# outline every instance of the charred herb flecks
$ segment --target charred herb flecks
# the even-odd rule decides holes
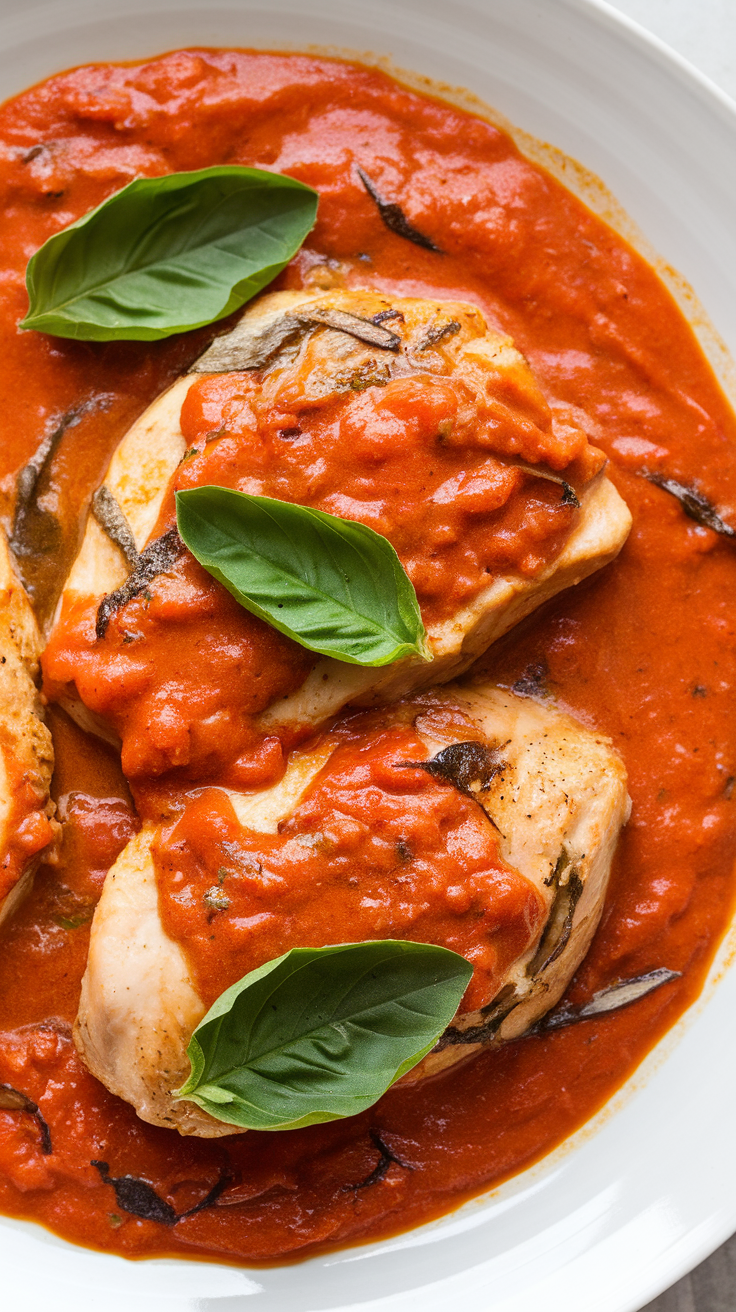
[[[527,666],[522,672],[519,677],[512,685],[511,691],[517,695],[535,698],[546,698],[551,696],[547,682],[549,678],[549,668],[546,660],[542,659]]]
[[[214,1205],[224,1190],[233,1180],[228,1171],[222,1172],[219,1179],[202,1200],[179,1215],[170,1203],[159,1195],[149,1181],[130,1175],[111,1177],[108,1163],[93,1159],[90,1164],[97,1169],[103,1181],[113,1187],[118,1207],[130,1215],[171,1227],[180,1221]]]
[[[91,511],[99,525],[119,548],[130,566],[135,568],[139,559],[139,554],[130,525],[117,500],[107,486],[103,485],[94,494],[91,504]]]
[[[397,203],[386,201],[380,194],[372,181],[359,166],[357,171],[365,189],[376,205],[381,219],[387,228],[397,235],[431,252],[442,254],[442,250],[428,237],[415,228],[408,220]]]
[[[185,550],[176,526],[172,526],[168,531],[148,545],[140,554],[134,569],[123,585],[102,599],[97,612],[96,635],[99,640],[104,637],[113,614],[138,595],[145,592],[148,585],[157,576],[168,571]]]
[[[618,982],[594,993],[588,1002],[575,1006],[568,1003],[563,1003],[543,1017],[529,1030],[528,1034],[537,1034],[551,1031],[625,1007],[673,980],[681,977],[681,972],[662,967],[642,975]]]
[[[296,342],[313,327],[326,327],[346,334],[380,349],[397,352],[402,344],[399,335],[384,327],[378,317],[366,319],[338,309],[306,304],[304,308],[280,312],[264,319],[243,317],[229,333],[217,338],[190,368],[190,373],[221,373],[256,370],[266,368],[286,345]],[[389,317],[396,317],[396,312],[389,312]]]
[[[380,1154],[378,1163],[365,1179],[355,1184],[350,1184],[343,1186],[343,1191],[361,1190],[379,1182],[383,1179],[392,1164],[397,1165],[403,1169],[410,1171],[414,1169],[411,1164],[399,1157],[385,1142],[380,1132],[373,1128],[369,1132],[370,1139]]]
[[[407,761],[397,763],[397,768],[414,768],[423,770],[436,779],[450,784],[464,795],[475,801],[479,801],[478,793],[487,791],[493,779],[507,767],[498,750],[476,741],[468,741],[449,745],[428,761],[413,762]]]
[[[7,1084],[0,1084],[0,1111],[17,1111],[29,1114],[35,1118],[40,1130],[40,1148],[43,1155],[50,1155],[52,1151],[52,1145],[50,1129],[37,1104],[26,1095]]]
[[[736,530],[723,520],[705,495],[695,488],[687,486],[676,480],[657,473],[645,472],[645,477],[651,482],[677,499],[687,515],[697,523],[727,537],[736,538]]]

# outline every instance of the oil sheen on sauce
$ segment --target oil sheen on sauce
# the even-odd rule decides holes
[[[736,555],[729,540],[687,519],[677,501],[643,476],[654,471],[699,487],[727,520],[736,521],[736,424],[681,314],[644,260],[495,128],[454,108],[407,91],[382,73],[320,58],[187,50],[134,66],[99,65],[56,76],[0,108],[2,207],[0,490],[10,507],[15,473],[50,435],[58,434],[40,476],[40,501],[17,547],[25,579],[41,614],[48,615],[77,547],[85,503],[130,421],[207,345],[207,331],[153,345],[74,343],[15,329],[26,305],[23,278],[26,259],[45,239],[134,177],[228,162],[282,170],[319,189],[319,224],[278,286],[371,286],[387,294],[470,299],[527,355],[551,405],[565,406],[610,460],[609,470],[634,514],[634,530],[616,564],[550,604],[489,651],[482,666],[507,686],[533,687],[611,737],[626,761],[634,812],[620,843],[601,927],[568,995],[575,1001],[616,980],[667,965],[683,977],[620,1013],[513,1044],[432,1081],[395,1088],[363,1116],[295,1132],[197,1142],[145,1124],[85,1072],[70,1040],[90,922],[105,872],[138,825],[117,758],[51,709],[58,763],[54,788],[65,830],[59,863],[40,871],[34,894],[2,932],[0,959],[0,1079],[37,1103],[50,1129],[52,1152],[44,1153],[38,1121],[26,1112],[0,1109],[0,1209],[39,1220],[73,1241],[133,1256],[171,1254],[266,1262],[385,1235],[429,1219],[539,1159],[599,1108],[697,994],[732,907],[735,846],[736,668],[732,598],[736,589]],[[444,253],[425,250],[386,229],[355,171],[358,164]],[[129,1175],[147,1181],[169,1205],[162,1221],[126,1212],[110,1181]],[[217,1204],[176,1220],[204,1199],[219,1181]]]

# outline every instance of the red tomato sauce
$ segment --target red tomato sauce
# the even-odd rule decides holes
[[[439,316],[434,333],[407,320],[400,310],[387,310],[404,350],[400,368],[416,372],[390,377],[388,364],[369,359],[359,369],[311,342],[300,359],[265,372],[195,377],[181,407],[181,430],[188,449],[168,490],[154,538],[174,524],[174,492],[210,483],[295,502],[363,523],[391,541],[416,590],[422,616],[430,634],[469,605],[502,575],[532,579],[558,556],[581,516],[572,487],[581,492],[605,460],[569,413],[553,413],[521,358],[496,369],[487,355],[473,358],[473,344],[509,339],[487,337],[480,315]],[[237,607],[188,559],[152,581],[144,596],[117,610],[102,640],[95,631],[99,596],[65,602],[43,659],[47,696],[77,695],[121,734],[124,773],[139,780],[173,771],[210,782],[252,779],[258,713],[302,680],[305,654],[252,617],[236,616]],[[448,324],[462,349],[454,359],[440,347]],[[564,474],[567,488],[532,471],[541,462]],[[258,757],[277,773],[281,760],[277,743]],[[531,473],[499,455],[532,462]],[[374,297],[366,315],[384,302]]]
[[[186,553],[143,594],[113,613],[103,640],[96,639],[97,598],[92,605],[78,599],[68,606],[43,659],[45,691],[50,700],[58,700],[72,686],[85,705],[115,728],[122,740],[122,767],[128,779],[143,781],[166,773],[181,780],[216,779],[233,787],[256,787],[280,776],[285,762],[279,737],[259,733],[253,720],[274,701],[299,687],[314,662],[313,655],[247,612]]]
[[[369,717],[357,716],[301,800],[274,834],[253,833],[239,825],[229,799],[220,789],[205,790],[154,843],[162,922],[169,935],[184,947],[201,995],[208,1008],[224,990],[249,971],[295,947],[319,947],[329,940],[336,925],[342,942],[392,938],[434,943],[456,950],[474,965],[474,975],[463,999],[462,1010],[475,1010],[492,1001],[508,968],[529,948],[541,932],[544,907],[532,883],[505,863],[498,851],[497,834],[478,803],[406,762],[427,761],[427,750],[417,733],[404,724],[372,728]]]
[[[697,995],[731,912],[734,894],[736,738],[735,554],[730,541],[686,518],[676,500],[642,476],[649,470],[698,486],[727,521],[736,522],[735,421],[684,319],[650,267],[616,234],[491,125],[438,101],[410,92],[377,71],[310,57],[195,50],[132,66],[100,65],[57,76],[0,108],[2,207],[0,477],[9,504],[15,474],[66,415],[63,433],[41,475],[42,504],[65,529],[53,552],[21,558],[22,569],[41,612],[48,615],[77,546],[87,500],[131,420],[203,349],[212,334],[201,331],[164,344],[85,344],[16,331],[25,308],[24,263],[41,242],[136,175],[197,168],[217,162],[252,164],[290,173],[320,190],[319,220],[305,247],[279,281],[284,287],[370,286],[389,294],[470,300],[528,356],[551,410],[564,408],[610,459],[609,470],[634,514],[633,531],[616,564],[548,605],[489,651],[483,666],[505,685],[534,678],[566,709],[610,736],[626,761],[634,810],[618,849],[601,926],[567,996],[578,1001],[616,980],[666,965],[683,976],[626,1010],[480,1055],[457,1072],[394,1089],[362,1116],[294,1132],[194,1141],[148,1125],[86,1073],[71,1041],[91,915],[106,869],[138,825],[116,756],[54,711],[57,798],[64,827],[60,864],[41,868],[33,895],[3,929],[0,959],[0,1079],[36,1102],[51,1134],[50,1154],[34,1114],[0,1109],[0,1209],[11,1215],[35,1218],[72,1240],[130,1256],[175,1254],[263,1263],[388,1234],[431,1218],[537,1160],[597,1111]],[[222,1182],[217,1204],[171,1224],[136,1218],[119,1207],[110,1179],[128,1174],[147,1180],[179,1217]],[[355,173],[356,163],[445,254],[420,249],[386,229]],[[377,1179],[376,1132],[396,1158]]]
[[[333,399],[291,415],[272,410],[284,402],[268,393],[258,398],[270,422],[263,435],[257,409],[254,421],[230,436],[244,409],[256,408],[243,393],[242,374],[207,378],[192,385],[182,408],[182,432],[195,454],[181,466],[176,479],[176,490],[212,483],[238,487],[361,521],[391,540],[417,592],[424,622],[428,627],[448,619],[475,598],[492,577],[511,571],[530,577],[560,551],[577,517],[573,506],[561,499],[559,485],[544,482],[493,458],[507,435],[495,432],[495,416],[463,394],[462,381],[421,375],[391,380],[356,397]],[[507,421],[515,451],[523,459],[544,460],[564,445],[551,434],[547,444],[536,425]],[[559,464],[565,469],[588,445],[584,434],[575,429]],[[207,444],[211,430],[224,429],[224,435]],[[227,422],[236,398],[241,407]]]

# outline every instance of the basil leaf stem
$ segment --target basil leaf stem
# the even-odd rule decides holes
[[[208,324],[236,310],[269,283],[295,254],[314,224],[318,197],[313,189],[290,177],[251,168],[222,165],[195,171],[134,180],[74,223],[50,237],[29,261],[26,277],[30,308],[19,326],[63,337],[102,341],[125,339],[155,340]]]
[[[245,1129],[284,1130],[347,1117],[365,1110],[430,1051],[455,1014],[472,975],[472,966],[462,957],[446,948],[408,941],[390,940],[295,949],[247,974],[219,997],[192,1035],[188,1050],[192,1073],[175,1096],[192,1101],[218,1120]]]
[[[176,493],[177,521],[181,538],[200,564],[226,587],[241,605],[308,649],[351,664],[379,667],[411,655],[431,659],[415,591],[389,541],[363,524],[300,505],[215,486],[204,486]]]

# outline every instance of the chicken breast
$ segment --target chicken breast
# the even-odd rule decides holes
[[[400,704],[383,713],[380,727],[409,726],[426,753],[424,760],[397,762],[397,769],[423,771],[441,781],[444,800],[467,813],[478,841],[491,834],[507,870],[529,893],[534,912],[520,951],[494,976],[493,994],[481,1008],[458,1015],[435,1049],[406,1079],[430,1075],[490,1044],[502,1044],[520,1036],[558,1001],[589,945],[600,916],[618,834],[629,813],[624,766],[606,737],[590,732],[548,703],[518,696],[486,682],[457,685]],[[172,1093],[188,1076],[187,1043],[206,1010],[187,951],[164,928],[153,853],[161,833],[150,824],[129,844],[110,871],[95,916],[74,1036],[89,1069],[112,1091],[130,1102],[144,1121],[211,1138],[235,1132]],[[316,835],[306,827],[306,803],[341,750],[339,726],[293,754],[281,783],[259,793],[229,795],[244,836],[286,834],[293,842],[313,845]],[[228,984],[249,970],[250,931],[242,932],[243,962]],[[364,938],[392,936],[379,931],[386,920],[366,921]],[[420,916],[413,933],[393,934],[423,940]],[[354,897],[357,904],[365,891],[356,872]],[[466,829],[453,860],[469,846]],[[217,883],[214,869],[204,877]],[[329,835],[333,847],[342,840]]]
[[[40,639],[30,602],[14,571],[5,537],[0,529],[0,923],[14,910],[29,888],[40,853],[54,837],[56,826],[52,818],[54,809],[49,793],[53,764],[53,750],[50,732],[44,722],[42,707],[35,681],[38,670]]]
[[[568,537],[531,569],[487,569],[491,577],[466,601],[427,627],[434,660],[408,659],[383,668],[367,668],[320,658],[298,687],[258,712],[259,730],[266,734],[321,723],[348,703],[375,705],[460,676],[490,644],[544,601],[612,561],[630,530],[631,514],[604,472],[602,457],[580,434],[570,440],[570,420],[551,413],[526,362],[508,338],[489,329],[477,307],[459,303],[387,297],[372,292],[338,291],[330,293],[278,292],[262,297],[249,308],[233,331],[217,340],[192,368],[136,422],[117,450],[105,480],[105,497],[114,514],[91,516],[82,547],[64,590],[57,626],[87,601],[91,606],[123,585],[131,569],[131,551],[141,550],[154,532],[164,501],[186,451],[179,415],[194,381],[233,370],[256,376],[273,412],[317,406],[329,397],[361,395],[406,379],[453,380],[470,408],[482,397],[492,436],[494,470],[522,468],[540,488],[558,484],[560,504],[579,505]],[[83,704],[72,681],[52,693],[81,724],[115,740],[115,730],[103,716]],[[439,488],[434,501],[474,496],[471,486]],[[431,570],[438,552],[429,545],[417,568]],[[403,511],[401,501],[384,513],[400,521]],[[373,478],[380,492],[383,473],[378,463]],[[343,513],[361,518],[358,502]],[[116,506],[122,514],[122,534],[115,526]],[[536,451],[535,460],[522,459],[518,451]],[[568,464],[566,454],[574,449],[579,453]]]

